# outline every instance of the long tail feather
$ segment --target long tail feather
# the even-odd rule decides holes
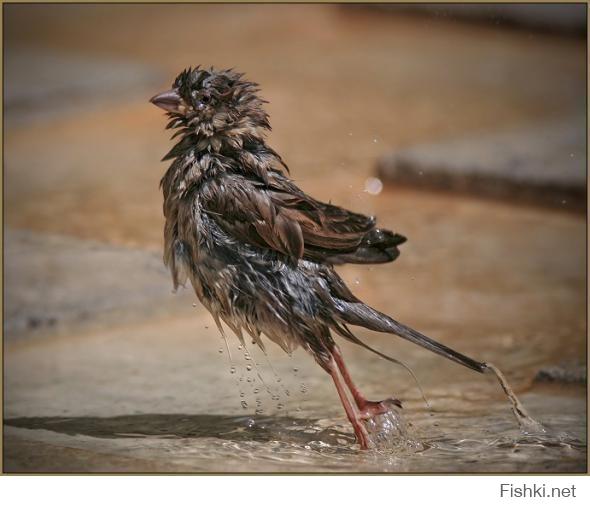
[[[468,357],[438,342],[376,310],[360,302],[350,302],[339,299],[333,299],[335,309],[340,320],[341,321],[352,325],[361,326],[371,330],[394,334],[423,347],[446,358],[456,362],[475,371],[482,373],[486,370],[486,365]]]

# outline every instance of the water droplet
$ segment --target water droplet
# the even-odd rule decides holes
[[[250,371],[252,370],[252,366],[248,364],[246,367],[247,370]]]
[[[565,204],[568,202],[565,200],[566,199],[562,200],[562,202],[560,203]]]
[[[277,409],[282,410],[284,407],[285,406],[281,403],[280,402],[277,406]]]
[[[241,401],[241,405],[243,409],[246,409],[248,406],[247,402],[245,401]]]
[[[252,378],[248,377],[247,380],[248,383],[252,383],[256,381]]]
[[[235,366],[231,366],[230,371],[231,374],[233,374],[237,371],[236,370]]]
[[[240,392],[240,396],[241,398],[245,397],[245,393],[244,392]]]
[[[284,391],[287,396],[290,396],[290,391],[288,389],[284,389],[286,390]]]
[[[249,354],[245,354],[245,360],[249,361],[251,360],[251,356]]]
[[[302,383],[300,386],[300,390],[302,393],[306,393],[307,392],[307,388],[306,385]]]
[[[351,132],[349,132],[348,135],[351,136],[354,134]]]
[[[243,346],[242,345],[238,345],[238,350],[242,350],[243,348]]]
[[[258,414],[263,414],[264,412],[265,411],[261,408],[259,408],[255,410],[255,413]]]
[[[197,307],[197,303],[192,303],[192,307],[196,308]]]
[[[366,192],[372,195],[378,195],[383,190],[383,185],[382,181],[378,178],[370,177],[365,180],[364,188]]]
[[[354,279],[354,284],[358,285],[360,284],[360,280],[358,277]]]
[[[377,143],[379,141],[377,139],[373,139],[373,143]]]
[[[246,427],[249,428],[253,428],[255,425],[256,424],[254,419],[250,418],[246,421]]]
[[[223,354],[223,349],[221,348],[219,348],[218,353]]]
[[[275,400],[279,400],[280,398],[279,396],[275,394],[275,395],[272,396],[272,399]]]
[[[276,383],[280,383],[282,380],[282,378],[278,377],[277,377],[276,381],[278,382]]]
[[[253,391],[254,395],[255,394],[259,393],[260,389],[259,388],[255,388]]]
[[[299,370],[297,367],[294,367],[293,370],[293,372],[297,373]]]
[[[570,157],[573,158],[574,158],[575,154],[574,156],[574,153],[570,153]]]

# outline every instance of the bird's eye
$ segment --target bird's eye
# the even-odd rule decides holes
[[[199,98],[195,97],[197,101],[196,106],[198,110],[203,110],[211,100],[210,96],[206,95],[203,95],[203,96]]]

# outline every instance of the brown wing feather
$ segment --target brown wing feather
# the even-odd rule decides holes
[[[295,260],[303,258],[329,263],[375,263],[391,261],[398,256],[397,246],[406,239],[388,231],[376,229],[374,218],[317,201],[304,193],[282,174],[270,173],[270,177],[263,183],[238,175],[226,176],[207,182],[207,188],[202,193],[205,197],[203,204],[205,210],[212,213],[212,217],[227,233],[240,240],[258,246],[266,247],[282,253]]]

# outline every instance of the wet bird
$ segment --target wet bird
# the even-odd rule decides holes
[[[360,447],[366,450],[371,444],[364,420],[387,412],[391,403],[401,406],[400,400],[371,401],[365,398],[352,381],[333,336],[337,335],[394,362],[398,361],[368,346],[353,334],[348,326],[358,326],[399,336],[478,372],[484,372],[485,365],[455,351],[398,322],[364,303],[352,294],[333,267],[344,263],[373,264],[392,262],[399,256],[399,248],[407,239],[401,235],[376,226],[376,219],[316,200],[299,189],[290,178],[287,165],[265,140],[270,124],[258,86],[236,71],[196,68],[180,72],[170,90],[152,97],[151,102],[166,111],[170,119],[167,125],[180,139],[162,160],[173,160],[161,181],[164,199],[165,231],[164,260],[171,272],[175,289],[189,280],[200,301],[212,315],[223,334],[222,321],[243,341],[245,333],[264,351],[263,335],[290,354],[298,347],[305,349],[332,378]]]

